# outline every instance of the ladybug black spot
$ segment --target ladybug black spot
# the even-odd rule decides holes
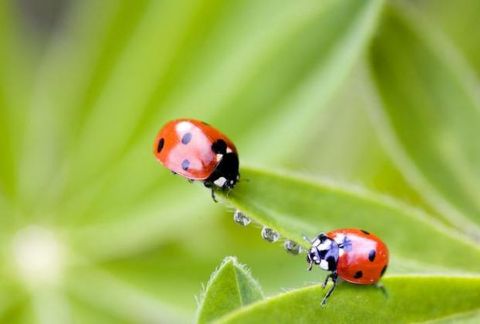
[[[221,139],[219,139],[212,144],[211,148],[214,153],[219,154],[226,154],[227,145],[225,141]]]
[[[161,138],[158,143],[157,148],[157,153],[160,153],[164,146],[164,142],[165,142],[164,138]]]
[[[359,230],[362,232],[367,235],[371,235],[370,234],[368,231],[364,230]]]
[[[376,254],[376,252],[373,248],[369,253],[368,258],[370,262],[373,262],[375,260]]]
[[[354,275],[353,277],[357,279],[361,278],[363,276],[363,272],[361,271],[357,271]]]
[[[191,133],[185,133],[182,138],[181,140],[182,144],[186,145],[191,141],[192,135]]]
[[[187,171],[189,167],[190,163],[189,160],[185,159],[186,160],[183,160],[181,165],[183,170]]]
[[[383,275],[385,272],[387,268],[387,265],[385,265],[382,269],[380,276],[384,276]]]

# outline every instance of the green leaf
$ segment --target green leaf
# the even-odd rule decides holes
[[[125,40],[131,34],[128,30],[137,19],[139,10],[146,1],[104,1],[100,2],[87,0],[73,3],[66,11],[62,27],[55,30],[46,49],[38,63],[38,67],[34,70],[36,79],[32,90],[30,106],[24,118],[28,126],[22,137],[23,158],[20,165],[19,196],[25,206],[34,205],[32,213],[43,209],[55,199],[64,188],[67,168],[61,163],[68,158],[71,149],[76,146],[73,135],[79,132],[85,115],[90,111],[88,104],[91,94],[96,94],[98,99],[98,89],[105,74],[110,75],[111,66],[117,59],[117,55]],[[38,134],[42,134],[42,140],[38,141]]]
[[[327,108],[329,101],[337,91],[360,57],[369,41],[383,6],[383,0],[374,0],[364,1],[347,0],[328,3],[317,18],[305,25],[302,30],[285,44],[281,51],[288,55],[282,55],[268,65],[261,78],[268,82],[268,87],[259,88],[257,84],[253,84],[246,90],[257,95],[261,90],[268,94],[271,84],[280,83],[286,70],[294,69],[303,78],[298,80],[288,88],[279,87],[282,92],[268,102],[252,107],[256,116],[258,110],[265,111],[275,109],[264,118],[250,118],[251,114],[243,114],[242,118],[247,120],[247,127],[254,129],[240,144],[247,141],[244,150],[246,155],[251,157],[249,161],[256,162],[274,161],[278,164],[290,158],[290,154],[284,150],[279,150],[278,147],[295,147],[304,142],[306,136],[314,132],[317,125],[311,121],[317,118],[323,109]],[[248,101],[243,99],[242,111],[252,104]],[[298,76],[293,73],[290,77],[295,81]],[[272,132],[271,129],[282,129],[282,132]],[[291,60],[302,55],[301,59]],[[232,119],[235,125],[238,119]],[[269,108],[272,101],[275,105]],[[244,97],[249,97],[247,92]]]
[[[440,319],[436,320],[428,321],[429,324],[435,323],[436,324],[450,324],[454,323],[471,324],[475,324],[479,322],[480,320],[480,311],[476,311],[472,312],[469,312],[457,314]]]
[[[168,182],[153,176],[159,169],[150,151],[154,134],[167,119],[182,116],[201,116],[211,122],[208,116],[219,114],[221,120],[235,120],[235,124],[248,131],[249,112],[244,110],[243,103],[232,104],[233,98],[243,98],[252,92],[244,86],[256,84],[254,88],[268,87],[273,96],[279,96],[303,78],[296,68],[283,70],[285,81],[271,90],[272,83],[262,79],[274,68],[270,66],[272,61],[300,62],[306,66],[301,70],[306,74],[315,63],[317,56],[291,46],[289,42],[306,38],[313,43],[321,32],[311,26],[324,11],[325,4],[312,2],[307,7],[291,2],[279,7],[276,1],[252,1],[238,2],[198,1],[186,11],[182,2],[168,4],[168,10],[158,8],[150,9],[130,41],[136,46],[127,47],[118,68],[102,92],[102,100],[98,101],[86,120],[85,136],[79,136],[80,146],[74,145],[75,149],[71,160],[72,178],[67,178],[68,183],[66,197],[74,199],[85,196],[91,200],[72,204],[75,211],[80,206],[95,204],[94,208],[115,206],[118,200],[137,199],[140,193],[158,188],[158,183],[163,182],[162,190],[169,186]],[[309,60],[296,59],[297,55],[312,55]],[[111,125],[112,115],[115,120],[114,127],[103,130],[105,124]],[[253,100],[266,100],[256,92]],[[95,139],[96,146],[91,146],[92,135]],[[222,123],[214,122],[219,128],[223,128]],[[138,76],[125,78],[125,74]],[[285,53],[284,48],[294,49]],[[126,186],[133,192],[125,192]],[[71,209],[63,213],[71,215]],[[258,69],[267,70],[259,74]],[[147,83],[146,87],[136,85]],[[244,21],[248,16],[249,24]]]
[[[95,324],[130,324],[133,323],[124,317],[116,316],[110,312],[107,312],[98,308],[98,306],[89,304],[78,298],[72,296],[69,301],[70,311],[72,318],[81,319],[86,323]]]
[[[474,67],[478,77],[480,77],[480,55],[477,54],[480,52],[480,35],[477,33],[469,33],[464,31],[475,30],[477,27],[478,12],[480,12],[480,2],[476,0],[459,0],[455,1],[445,0],[428,0],[426,1],[411,1],[412,5],[419,7],[421,13],[426,15],[433,22],[444,32],[455,45],[457,49],[462,51],[463,55],[469,60],[470,64]]]
[[[477,87],[478,82],[470,69],[452,48],[413,11],[402,7],[389,7],[385,11],[376,37],[373,42],[369,57],[371,74],[380,95],[381,104],[371,104],[373,117],[387,148],[408,179],[435,209],[450,219],[451,223],[461,228],[474,236],[480,237],[480,168],[480,141],[474,139],[478,138],[480,123],[480,98]]]
[[[388,292],[388,299],[383,295],[379,289],[373,286],[362,286],[347,284],[339,285],[325,307],[320,306],[320,302],[326,291],[317,285],[291,291],[237,310],[219,319],[216,323],[286,323],[303,322],[307,323],[320,322],[336,322],[403,323],[426,321],[479,310],[480,290],[480,277],[428,277],[401,276],[385,278],[383,281]]]
[[[227,126],[232,137],[236,139],[241,150],[262,153],[263,159],[272,159],[272,153],[258,146],[258,138],[281,141],[295,138],[300,142],[303,136],[264,136],[265,125],[282,112],[292,116],[302,116],[297,125],[310,123],[312,114],[318,112],[346,75],[365,46],[377,17],[382,1],[376,0],[361,2],[350,0],[318,2],[287,2],[279,7],[277,1],[249,1],[233,4],[223,2],[218,10],[218,3],[206,1],[186,12],[182,6],[174,7],[166,28],[161,10],[152,10],[131,40],[137,45],[126,49],[124,65],[140,76],[147,87],[135,87],[141,81],[118,72],[106,85],[102,97],[88,118],[84,137],[80,136],[80,145],[76,145],[71,167],[75,170],[69,195],[78,196],[75,186],[80,183],[90,190],[85,181],[93,177],[94,183],[113,181],[106,186],[106,194],[92,194],[92,198],[104,196],[100,203],[110,206],[119,200],[116,188],[125,188],[124,183],[137,179],[138,183],[129,187],[138,192],[158,181],[151,176],[155,169],[150,151],[145,148],[151,146],[152,136],[167,119],[183,115],[200,116],[221,128]],[[170,44],[172,35],[164,30],[174,30],[179,39]],[[114,125],[103,132],[102,125],[111,124],[111,117],[116,116]],[[123,145],[130,140],[132,144],[124,155]],[[154,30],[156,34],[145,33],[146,27]],[[208,41],[209,46],[199,46]],[[219,35],[216,29],[225,31]],[[90,145],[94,138],[96,146]],[[282,150],[283,157],[289,155]],[[298,113],[300,105],[303,113]],[[243,21],[247,16],[249,23]],[[253,157],[260,154],[249,154]]]
[[[361,228],[375,233],[385,241],[389,248],[393,259],[400,265],[405,261],[413,262],[426,269],[441,271],[451,270],[480,272],[480,247],[463,237],[463,235],[447,228],[430,216],[423,212],[396,201],[391,198],[370,192],[361,188],[337,184],[330,181],[317,180],[259,169],[242,168],[241,172],[242,180],[224,199],[229,204],[245,213],[253,220],[278,232],[282,237],[294,240],[307,249],[310,244],[302,239],[302,233],[312,237],[320,232],[340,228]]]
[[[253,278],[248,270],[233,257],[226,257],[223,261],[219,268],[213,273],[205,289],[199,305],[197,323],[208,323],[236,309],[257,301],[263,299],[263,294],[259,285]]]
[[[9,280],[22,286],[1,290],[0,321],[12,323],[75,321],[88,323],[145,322],[183,323],[193,316],[195,292],[222,256],[233,253],[254,266],[266,292],[278,291],[282,287],[298,287],[311,278],[302,257],[287,256],[280,246],[263,243],[256,227],[240,231],[220,204],[214,204],[200,183],[190,186],[157,165],[150,151],[155,132],[166,120],[184,115],[207,120],[233,138],[241,153],[242,163],[260,161],[271,167],[292,163],[294,170],[310,168],[318,173],[322,172],[308,150],[315,146],[318,155],[336,154],[331,161],[346,159],[345,165],[337,164],[340,175],[357,162],[337,153],[339,145],[365,159],[365,167],[377,171],[379,159],[347,136],[343,142],[330,141],[331,152],[318,147],[313,139],[325,108],[332,110],[329,99],[337,93],[371,39],[383,6],[383,0],[261,1],[182,0],[173,2],[151,0],[87,1],[73,2],[52,29],[48,44],[20,26],[38,15],[17,15],[14,9],[27,10],[10,0],[0,0],[0,234],[1,274],[6,268]],[[304,180],[290,177],[265,185],[263,176],[242,168],[242,183],[231,194],[255,220],[270,222],[286,237],[301,241],[301,232],[311,235],[328,227],[368,225],[393,247],[390,272],[420,271],[424,273],[477,271],[478,249],[456,232],[449,233],[423,213],[380,196],[346,186],[308,181],[305,191]],[[35,267],[35,255],[51,254],[35,242],[34,256],[25,258],[12,249],[16,231],[28,225],[44,226],[59,235],[54,244],[63,253],[50,265],[60,280],[51,287],[39,277],[34,289],[23,292],[27,285],[19,262]],[[325,122],[343,136],[342,121],[354,140],[370,125],[349,128],[361,113],[354,97],[347,105],[358,114],[342,113]],[[203,306],[205,310],[220,300],[208,293]],[[318,194],[333,203],[309,206]],[[382,180],[396,182],[390,175],[382,173]],[[328,141],[333,133],[329,130],[320,135]],[[252,193],[242,197],[234,197],[244,189]],[[361,182],[375,181],[367,175]],[[267,206],[261,201],[270,194]],[[294,207],[290,210],[281,204],[288,203]]]
[[[65,294],[77,300],[79,300],[87,306],[125,320],[131,323],[157,323],[161,322],[176,323],[185,323],[187,317],[184,311],[175,305],[170,304],[168,299],[161,300],[155,296],[123,280],[119,280],[116,276],[98,267],[93,266],[84,260],[81,260],[76,266],[71,268],[64,279],[63,289]]]
[[[290,2],[279,8],[277,1],[247,2],[232,4],[222,3],[221,9],[211,10],[212,3],[208,2],[196,9],[188,20],[190,25],[183,30],[171,27],[185,38],[176,50],[169,48],[175,54],[167,71],[162,70],[164,66],[160,60],[152,66],[142,66],[155,50],[164,55],[162,44],[152,45],[150,40],[140,43],[126,57],[132,69],[148,70],[148,78],[164,72],[157,82],[151,101],[148,105],[142,105],[142,101],[130,99],[133,93],[145,93],[146,88],[134,87],[138,82],[131,78],[116,78],[108,84],[104,96],[110,98],[105,102],[100,102],[95,109],[103,111],[88,118],[95,125],[88,134],[95,137],[95,147],[90,145],[92,139],[80,139],[85,143],[83,151],[75,145],[74,173],[84,187],[70,187],[62,204],[69,204],[60,214],[70,216],[61,220],[80,219],[82,223],[98,223],[99,215],[109,214],[119,225],[112,226],[130,231],[130,227],[121,224],[125,215],[130,215],[132,223],[151,228],[135,213],[125,213],[126,206],[144,205],[146,191],[156,198],[148,202],[157,215],[162,213],[163,206],[169,206],[158,199],[173,192],[172,187],[179,183],[155,163],[150,150],[153,135],[169,116],[198,115],[221,128],[226,127],[244,156],[273,161],[279,154],[288,159],[289,155],[286,150],[265,150],[262,145],[258,146],[259,137],[268,141],[303,141],[304,136],[300,132],[263,134],[267,128],[263,123],[270,123],[278,114],[300,117],[296,122],[297,127],[309,124],[339,85],[358,58],[369,38],[381,7],[382,1],[375,0],[363,2],[350,0],[302,3]],[[133,130],[137,131],[131,139],[132,144],[120,158],[112,152]],[[110,129],[99,137],[99,125],[107,124],[112,115],[123,126],[116,127],[117,135]],[[252,11],[256,13],[246,26],[242,19]],[[103,172],[100,164],[104,157],[111,161]],[[149,24],[159,24],[162,19],[150,17]],[[178,195],[187,199],[193,195],[182,190]],[[213,28],[219,26],[229,35],[219,34]],[[185,218],[194,214],[189,210],[177,218]],[[198,29],[198,17],[202,17],[202,28]],[[208,39],[208,47],[197,45]],[[144,113],[143,119],[137,116],[142,109]],[[89,175],[98,174],[91,182]],[[183,53],[187,48],[195,53]],[[132,89],[125,94],[123,88]],[[86,213],[95,217],[85,217]],[[119,109],[127,111],[124,115]],[[185,202],[186,207],[193,205]]]
[[[30,76],[29,73],[32,68],[32,57],[36,52],[34,46],[28,46],[22,36],[20,31],[22,27],[18,19],[20,13],[18,12],[14,2],[1,0],[0,3],[0,158],[0,195],[4,195],[10,198],[14,195],[17,189],[18,166],[19,154],[18,150],[21,138],[23,138],[23,122],[22,118],[25,112],[25,106],[26,102],[30,96],[29,89]]]

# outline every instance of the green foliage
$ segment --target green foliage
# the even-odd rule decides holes
[[[382,0],[223,1],[219,0],[57,1],[66,5],[50,31],[23,1],[0,0],[0,321],[11,323],[185,323],[195,318],[195,294],[224,255],[235,255],[252,268],[268,298],[264,300],[257,284],[236,260],[228,257],[208,284],[198,314],[200,322],[220,321],[297,320],[320,313],[326,321],[358,321],[405,322],[429,320],[478,322],[479,230],[480,150],[477,139],[480,126],[478,90],[480,65],[477,0],[386,1]],[[241,229],[231,221],[231,207],[241,209],[259,225],[266,225],[307,248],[301,236],[339,227],[360,227],[377,233],[391,248],[391,263],[385,281],[391,296],[386,301],[375,288],[341,285],[326,308],[318,307],[323,291],[317,286],[299,288],[324,276],[305,271],[304,256],[288,256],[279,245],[262,242],[257,226]],[[230,136],[240,151],[242,182],[227,196],[218,196],[226,204],[213,204],[201,184],[191,186],[158,165],[150,152],[157,129],[170,118],[191,117],[206,120]]]
[[[314,181],[281,173],[274,173],[263,170],[248,169],[244,168],[241,175],[249,181],[242,181],[235,190],[228,194],[227,201],[257,222],[273,229],[286,238],[297,241],[307,249],[309,244],[302,239],[302,234],[312,237],[320,232],[338,228],[364,228],[384,238],[393,256],[393,261],[400,266],[404,262],[432,270],[437,269],[480,272],[480,264],[480,257],[480,249],[475,243],[446,227],[427,214],[397,202],[390,198],[369,192],[358,187],[344,186],[326,181]]]
[[[263,294],[259,285],[252,277],[248,270],[233,257],[227,257],[216,271],[212,275],[206,286],[199,305],[197,323],[208,323],[228,313],[257,301],[263,299]]]
[[[387,299],[378,288],[371,286],[356,286],[344,283],[338,287],[325,307],[320,306],[320,302],[325,291],[318,285],[299,289],[287,292],[232,312],[219,319],[216,323],[306,323],[323,321],[330,322],[369,322],[379,323],[384,322],[407,323],[428,321],[478,310],[478,301],[480,297],[480,282],[479,278],[459,277],[430,277],[401,276],[397,277],[388,277],[383,280],[388,290]]]
[[[390,150],[407,176],[437,210],[449,218],[452,223],[475,236],[480,237],[479,217],[480,213],[479,193],[480,189],[480,174],[477,169],[480,164],[480,143],[472,139],[478,136],[478,126],[480,122],[480,98],[473,72],[457,53],[450,48],[439,35],[426,26],[421,17],[400,8],[387,7],[383,15],[379,30],[372,44],[369,61],[373,77],[381,98],[382,106],[377,105],[374,112],[377,117],[379,126]]]

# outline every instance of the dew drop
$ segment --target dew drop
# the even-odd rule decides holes
[[[243,213],[239,210],[235,210],[233,218],[235,223],[245,226],[249,225],[251,222],[250,218],[249,218]]]
[[[261,232],[262,238],[269,242],[276,242],[280,237],[279,233],[276,232],[270,228],[264,227],[263,227]]]
[[[295,242],[290,240],[286,240],[284,243],[284,247],[286,251],[294,255],[298,255],[300,253],[301,249],[300,245],[299,245]]]

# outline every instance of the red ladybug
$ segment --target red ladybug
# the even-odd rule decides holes
[[[239,179],[239,163],[238,154],[235,146],[226,136],[216,129],[204,122],[193,119],[176,119],[165,124],[156,137],[154,145],[154,153],[156,157],[161,163],[175,174],[179,174],[191,181],[198,180],[203,181],[205,186],[212,189],[212,198],[216,201],[214,195],[214,186],[226,191],[233,188]]]
[[[333,285],[322,300],[322,305],[324,305],[329,297],[333,292],[336,286],[338,277],[350,283],[366,285],[376,284],[384,274],[388,265],[389,255],[387,246],[376,236],[366,231],[357,229],[340,229],[325,233],[321,233],[313,240],[312,245],[307,255],[308,269],[310,271],[314,263],[331,273],[326,277],[323,287],[325,287],[329,279],[333,280]]]

